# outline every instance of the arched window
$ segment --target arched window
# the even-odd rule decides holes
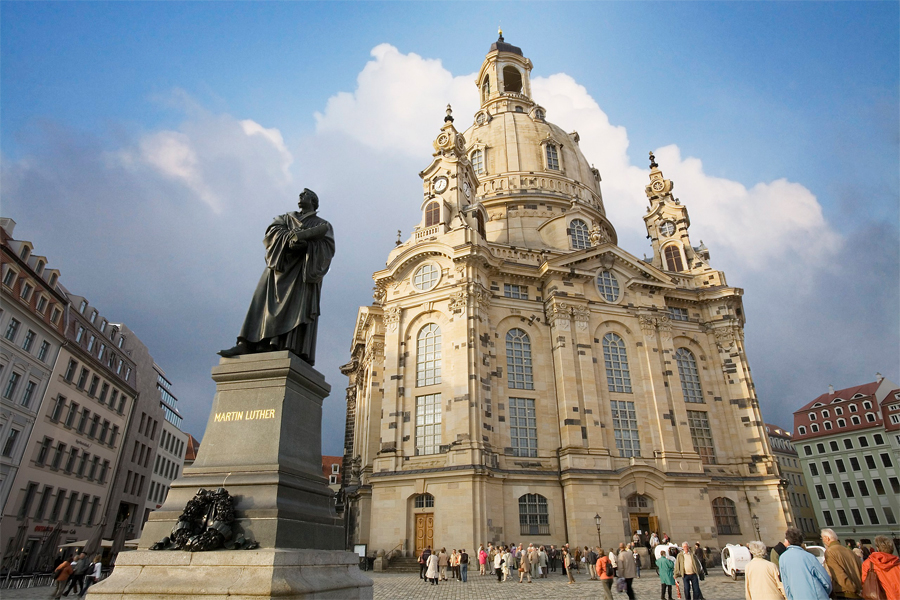
[[[714,518],[717,529],[718,535],[740,535],[740,529],[736,513],[735,503],[731,500],[723,497],[712,499],[712,505]]]
[[[627,504],[628,508],[636,508],[645,509],[649,508],[649,503],[647,497],[643,495],[635,494],[627,498]]]
[[[419,509],[424,508],[434,508],[434,497],[430,494],[426,493],[424,494],[420,494],[415,497],[414,504],[415,508]]]
[[[520,535],[549,535],[549,519],[547,498],[539,494],[525,494],[519,498]]]
[[[476,211],[476,222],[477,230],[479,234],[482,238],[486,238],[486,232],[484,216],[481,211]]]
[[[853,415],[855,416],[851,416],[851,423],[854,425],[859,425],[861,422],[859,416]]]
[[[522,79],[521,74],[514,66],[506,66],[503,70],[503,74],[504,92],[510,92],[521,93],[522,89]]]
[[[440,206],[437,201],[433,201],[426,206],[425,213],[425,226],[428,227],[436,225],[440,222]]]
[[[613,273],[607,270],[604,270],[597,274],[596,282],[598,290],[602,297],[609,302],[614,302],[618,301],[620,288],[617,279]]]
[[[509,389],[534,389],[533,383],[531,349],[529,336],[523,330],[515,328],[507,333],[506,340],[508,383]]]
[[[692,352],[685,348],[678,348],[675,353],[676,361],[683,394],[685,401],[693,403],[704,403],[700,381],[696,361]]]
[[[489,98],[490,94],[490,81],[489,77],[486,77],[483,82],[481,87],[482,95],[482,102],[486,102]]]
[[[418,336],[417,351],[417,386],[427,386],[441,383],[441,332],[439,326],[431,322],[420,329]]]
[[[619,336],[614,333],[607,333],[604,337],[602,343],[608,386],[609,391],[613,392],[632,393],[625,343]]]
[[[576,250],[590,248],[590,237],[588,228],[586,223],[580,219],[573,219],[570,224],[569,230],[572,248]]]
[[[477,149],[472,153],[471,160],[472,166],[476,174],[481,175],[485,174],[484,155],[484,151],[481,149]]]
[[[845,427],[846,425],[846,420],[842,418],[837,419],[837,423],[838,427]]]
[[[547,166],[547,170],[560,170],[558,150],[556,146],[548,143],[545,147]]]
[[[664,251],[667,268],[670,271],[680,272],[684,270],[681,254],[678,247],[675,245],[668,245]]]
[[[413,275],[413,286],[420,291],[427,291],[433,288],[437,283],[440,276],[440,272],[435,264],[429,262],[418,268]]]

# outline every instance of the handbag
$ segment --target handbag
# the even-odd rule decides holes
[[[871,562],[867,563],[869,567],[863,584],[862,593],[862,598],[866,600],[888,600],[887,596],[876,575]]]

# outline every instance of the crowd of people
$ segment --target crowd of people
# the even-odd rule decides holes
[[[582,572],[592,580],[598,580],[601,598],[613,600],[613,588],[634,600],[633,579],[640,577],[642,546],[648,549],[660,581],[660,600],[673,600],[673,589],[682,600],[705,600],[699,584],[707,574],[708,549],[685,541],[678,549],[664,533],[662,538],[636,532],[631,542],[618,544],[617,548],[555,546],[514,544],[481,545],[471,557],[465,550],[425,549],[419,556],[420,578],[434,586],[443,581],[467,582],[470,561],[477,566],[479,576],[496,577],[498,583],[513,581],[529,583],[559,572],[571,585]],[[745,600],[825,600],[831,598],[856,598],[900,599],[900,558],[893,554],[893,542],[885,536],[875,537],[874,550],[858,545],[852,548],[841,543],[832,529],[822,529],[821,536],[825,549],[824,564],[804,547],[802,531],[790,527],[785,534],[785,539],[770,550],[762,541],[753,541],[746,544],[752,557],[745,569]],[[664,550],[654,551],[660,544],[668,545]]]
[[[748,544],[752,558],[745,570],[745,600],[826,600],[830,598],[853,599],[863,598],[884,599],[900,599],[900,559],[895,555],[892,541],[884,536],[876,536],[872,550],[862,545],[842,544],[832,529],[821,529],[821,539],[825,547],[824,564],[804,548],[802,531],[790,527],[786,532],[784,541],[778,544],[769,552],[763,542],[753,541]]]
[[[80,597],[84,596],[90,586],[100,580],[102,570],[101,555],[96,555],[93,560],[89,560],[86,554],[82,552],[74,557],[72,561],[66,560],[61,560],[54,570],[54,581],[55,587],[52,597],[58,599],[73,592]]]

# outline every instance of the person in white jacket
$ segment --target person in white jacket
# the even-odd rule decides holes
[[[431,580],[432,585],[438,585],[438,579],[440,574],[438,565],[439,561],[438,556],[433,552],[429,557],[427,562],[426,579]]]

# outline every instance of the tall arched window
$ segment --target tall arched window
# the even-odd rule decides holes
[[[533,384],[532,365],[530,339],[526,332],[517,328],[509,330],[506,337],[508,387],[512,389],[534,389]]]
[[[441,332],[439,326],[431,322],[420,329],[418,336],[417,351],[417,386],[427,386],[441,383]]]
[[[440,206],[437,201],[433,201],[426,206],[425,213],[425,226],[428,227],[438,224],[440,221]]]
[[[669,245],[664,251],[667,268],[670,271],[680,272],[684,270],[683,264],[680,251],[676,245]]]
[[[735,504],[732,500],[723,497],[719,497],[712,500],[712,505],[714,518],[717,529],[718,535],[738,535],[741,533],[737,517]]]
[[[525,494],[519,498],[520,535],[549,535],[549,519],[547,498],[539,494]]]
[[[570,222],[569,232],[572,248],[576,250],[590,248],[590,237],[588,228],[586,223],[579,219],[574,219]]]
[[[477,230],[479,234],[482,238],[486,238],[486,232],[484,216],[481,211],[476,211],[476,222]]]
[[[547,170],[560,170],[558,150],[556,146],[552,144],[548,143],[545,147],[547,166]]]
[[[607,333],[604,337],[602,343],[609,392],[615,392],[632,393],[630,376],[624,340],[615,333]]]
[[[476,149],[471,156],[471,160],[472,166],[476,174],[481,175],[485,173],[484,156],[484,151],[481,149]]]
[[[704,401],[696,361],[692,352],[685,348],[678,348],[675,353],[676,361],[683,394],[685,401],[693,403],[703,403]]]
[[[490,93],[490,81],[489,77],[486,77],[483,82],[481,87],[482,93],[482,101],[485,102],[489,99]]]

